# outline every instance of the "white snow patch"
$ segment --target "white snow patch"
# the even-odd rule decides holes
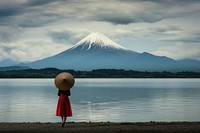
[[[71,48],[72,49],[74,49],[80,46],[82,46],[82,49],[88,48],[86,49],[88,50],[93,47],[98,46],[102,48],[109,48],[114,49],[127,50],[127,49],[121,46],[104,35],[104,34],[97,32],[93,33],[92,33],[87,36],[80,41]]]

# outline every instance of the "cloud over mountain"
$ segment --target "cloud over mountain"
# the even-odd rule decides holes
[[[85,0],[81,1],[75,0],[42,0],[13,0],[12,2],[8,1],[4,1],[0,3],[0,20],[6,19],[5,22],[9,22],[9,19],[13,19],[18,20],[18,25],[24,27],[31,27],[40,26],[44,24],[47,24],[57,19],[77,19],[87,21],[91,20],[96,21],[105,21],[110,22],[114,24],[127,24],[140,22],[144,22],[151,23],[163,20],[164,19],[187,15],[189,13],[191,14],[199,11],[200,2],[193,0],[194,1],[178,0],[171,0],[167,1],[161,0],[125,0],[95,1]],[[29,15],[29,19],[25,19],[24,17],[28,17]],[[37,21],[32,20],[37,18]]]

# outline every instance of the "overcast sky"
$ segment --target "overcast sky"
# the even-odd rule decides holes
[[[58,53],[71,47],[81,39],[92,32],[101,32],[119,44],[127,48],[137,52],[148,52],[156,55],[165,56],[175,59],[190,58],[200,60],[200,0],[0,0],[0,60],[7,59],[7,58],[20,61],[31,61],[41,59]]]

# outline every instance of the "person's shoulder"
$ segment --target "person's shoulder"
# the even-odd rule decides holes
[[[69,93],[71,91],[69,90],[59,90],[60,93]]]
[[[64,93],[66,91],[60,90],[59,91],[60,93]]]

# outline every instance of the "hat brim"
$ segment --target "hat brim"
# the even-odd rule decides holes
[[[65,72],[63,72],[59,74],[56,76],[54,83],[55,81],[55,85],[58,89],[63,90],[68,90],[72,88],[74,84],[75,81],[73,75],[70,75],[72,74]]]

